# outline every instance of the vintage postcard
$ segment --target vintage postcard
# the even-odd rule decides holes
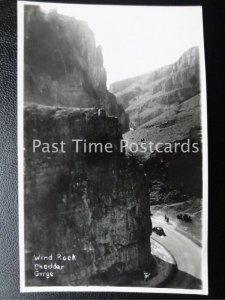
[[[58,291],[101,291],[208,294],[207,234],[208,230],[207,165],[207,115],[202,8],[198,6],[142,6],[61,4],[18,1],[18,124],[20,271],[21,292]]]

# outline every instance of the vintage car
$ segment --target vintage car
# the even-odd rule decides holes
[[[166,235],[162,227],[153,227],[152,231],[156,233],[157,235],[162,236],[166,236]]]
[[[191,222],[192,220],[192,219],[190,215],[186,214],[178,214],[177,217],[177,219],[182,220],[180,221]]]

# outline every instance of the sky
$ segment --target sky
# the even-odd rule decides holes
[[[154,70],[160,67],[174,62],[179,59],[183,52],[194,46],[198,46],[202,44],[203,35],[202,30],[202,11],[201,7],[176,7],[136,6],[89,5],[51,4],[45,4],[43,11],[48,11],[54,8],[60,13],[65,15],[72,16],[79,20],[85,20],[94,33],[96,41],[96,46],[100,44],[103,49],[104,66],[107,73],[107,83],[108,87],[113,82],[143,74]]]

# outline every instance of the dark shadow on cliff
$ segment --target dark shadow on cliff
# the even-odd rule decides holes
[[[185,272],[178,270],[176,273],[176,274],[172,280],[166,283],[163,287],[172,288],[192,289],[201,289],[202,287],[202,281],[199,279]]]
[[[72,285],[75,286],[84,286],[88,285],[105,286],[115,286],[142,287],[146,288],[150,287],[157,288],[166,288],[189,289],[201,289],[202,285],[201,280],[185,272],[178,270],[175,265],[168,263],[161,259],[157,258],[157,266],[154,266],[154,270],[152,272],[152,276],[148,281],[144,281],[143,270],[122,274],[120,274],[114,270],[107,272],[88,278],[82,282],[80,281]],[[31,279],[33,274],[27,271],[27,277],[30,277],[33,286],[41,285],[44,286],[48,286],[49,284],[56,287],[59,283],[56,279],[50,278],[46,281],[39,278]],[[63,281],[62,286],[73,286]]]
[[[178,270],[175,265],[166,262],[157,257],[157,265],[152,273],[152,277],[148,280],[144,281],[143,271],[131,272],[126,274],[114,276],[105,273],[99,276],[94,278],[94,277],[90,280],[90,284],[95,285],[99,285],[103,286],[107,285],[114,286],[144,287],[160,287],[172,288],[195,289],[201,289],[202,285],[201,280],[185,272]]]

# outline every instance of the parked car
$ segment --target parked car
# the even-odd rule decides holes
[[[183,220],[183,214],[178,214],[177,217],[177,219],[182,220]]]
[[[187,222],[191,222],[192,220],[191,216],[187,214],[178,214],[177,217],[179,220]]]
[[[185,222],[191,222],[192,220],[191,216],[187,214],[184,214],[183,219]]]
[[[153,227],[152,231],[156,233],[157,235],[162,236],[166,236],[166,235],[162,227]]]

